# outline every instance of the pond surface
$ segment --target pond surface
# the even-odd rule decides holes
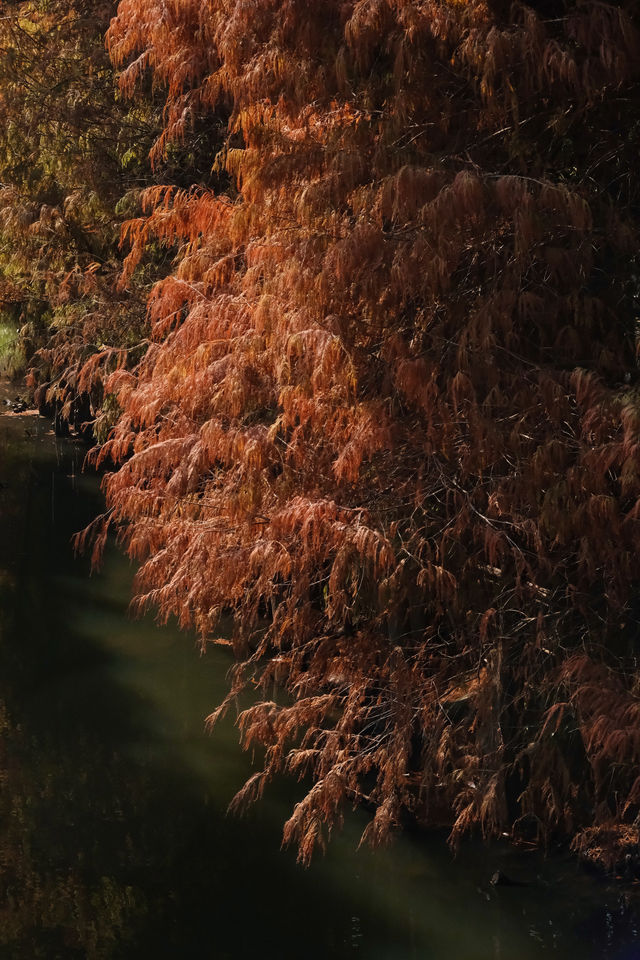
[[[87,560],[74,559],[69,540],[100,508],[96,478],[81,474],[84,447],[54,440],[47,422],[33,415],[0,417],[0,958],[45,958],[211,958],[216,960],[334,958],[372,960],[527,960],[538,957],[640,959],[636,888],[591,877],[572,860],[468,843],[454,860],[442,836],[405,834],[383,850],[356,849],[366,814],[356,812],[307,871],[296,865],[294,851],[280,849],[281,827],[300,789],[287,781],[273,787],[247,818],[226,816],[226,807],[251,770],[250,758],[240,751],[232,720],[207,735],[203,720],[224,695],[229,659],[226,649],[214,648],[202,657],[193,638],[171,627],[158,628],[151,618],[134,622],[127,614],[132,574],[128,561],[111,547],[101,574],[89,576]],[[496,868],[528,886],[493,888],[489,881]]]

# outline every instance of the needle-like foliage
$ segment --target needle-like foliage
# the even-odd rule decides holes
[[[264,767],[239,794],[238,804],[257,797],[275,772],[292,771],[309,787],[284,828],[305,861],[340,816],[344,801],[365,801],[374,812],[367,835],[379,842],[407,815],[453,824],[453,838],[477,826],[487,835],[572,836],[584,850],[606,835],[611,859],[639,837],[640,681],[637,658],[640,489],[636,340],[639,198],[635,167],[640,137],[640,39],[635,5],[572,0],[552,5],[460,0],[121,0],[107,37],[124,96],[151,86],[165,98],[164,127],[150,153],[157,166],[176,143],[187,147],[203,117],[228,118],[226,137],[208,164],[229,178],[224,193],[202,180],[183,186],[153,184],[143,193],[143,214],[125,224],[123,285],[134,281],[150,246],[175,252],[174,269],[153,288],[148,304],[152,343],[137,367],[121,365],[107,382],[121,415],[97,458],[118,465],[104,480],[111,521],[140,565],[137,602],[215,639],[219,618],[233,612],[236,664],[226,709],[250,682],[263,698],[239,716],[243,741],[264,745]]]

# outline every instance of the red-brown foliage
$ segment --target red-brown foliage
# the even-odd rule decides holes
[[[366,801],[376,810],[367,834],[378,841],[409,812],[430,821],[448,817],[455,836],[478,824],[487,835],[535,822],[540,837],[633,820],[638,812],[638,673],[636,651],[640,494],[635,344],[635,310],[638,198],[632,175],[638,140],[639,23],[624,4],[566,2],[562,14],[546,22],[532,7],[467,0],[184,0],[122,0],[107,39],[127,94],[149,74],[166,93],[165,130],[151,153],[155,161],[206,112],[229,112],[228,138],[214,161],[236,184],[224,197],[199,186],[147,190],[144,216],[127,224],[125,283],[150,241],[178,249],[174,272],[153,289],[149,305],[153,344],[135,371],[114,372],[109,385],[124,412],[98,457],[121,464],[105,481],[110,516],[140,567],[138,604],[197,628],[208,642],[224,612],[233,611],[236,664],[227,708],[250,680],[265,698],[239,716],[243,742],[264,744],[265,764],[237,800],[255,798],[277,770],[310,776],[311,786],[284,829],[306,859],[347,800]],[[287,701],[271,699],[274,687],[285,688]]]

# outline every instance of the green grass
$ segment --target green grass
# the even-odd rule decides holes
[[[16,328],[0,320],[0,375],[12,377],[16,377],[24,370],[24,355],[21,347],[18,341],[18,334]]]

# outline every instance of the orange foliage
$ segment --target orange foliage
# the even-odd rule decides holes
[[[239,716],[243,741],[265,745],[265,769],[249,782],[238,801],[255,798],[277,770],[311,776],[311,786],[284,829],[306,861],[347,800],[366,800],[376,811],[367,835],[380,841],[408,812],[434,821],[453,809],[453,836],[477,824],[489,835],[531,818],[542,835],[593,827],[595,804],[616,804],[611,816],[634,819],[640,807],[637,785],[638,670],[630,640],[638,581],[638,406],[635,362],[633,279],[638,203],[616,132],[629,102],[637,102],[640,44],[637,19],[621,5],[566,2],[566,13],[546,22],[532,7],[477,0],[253,0],[122,0],[107,39],[127,94],[149,74],[166,95],[165,127],[151,154],[156,163],[204,112],[228,111],[228,137],[214,161],[236,184],[224,197],[202,187],[147,190],[144,215],[125,226],[125,284],[151,241],[178,249],[173,273],[155,286],[148,305],[153,343],[133,373],[118,370],[109,381],[123,414],[97,457],[120,465],[104,479],[110,517],[139,566],[139,604],[196,627],[206,643],[224,613],[233,611],[236,664],[226,709],[250,680],[265,698]],[[576,667],[584,647],[608,680],[601,688]],[[559,697],[578,725],[582,754],[557,713]],[[271,699],[274,684],[289,692],[286,705]],[[614,780],[602,777],[602,763],[615,764]]]

